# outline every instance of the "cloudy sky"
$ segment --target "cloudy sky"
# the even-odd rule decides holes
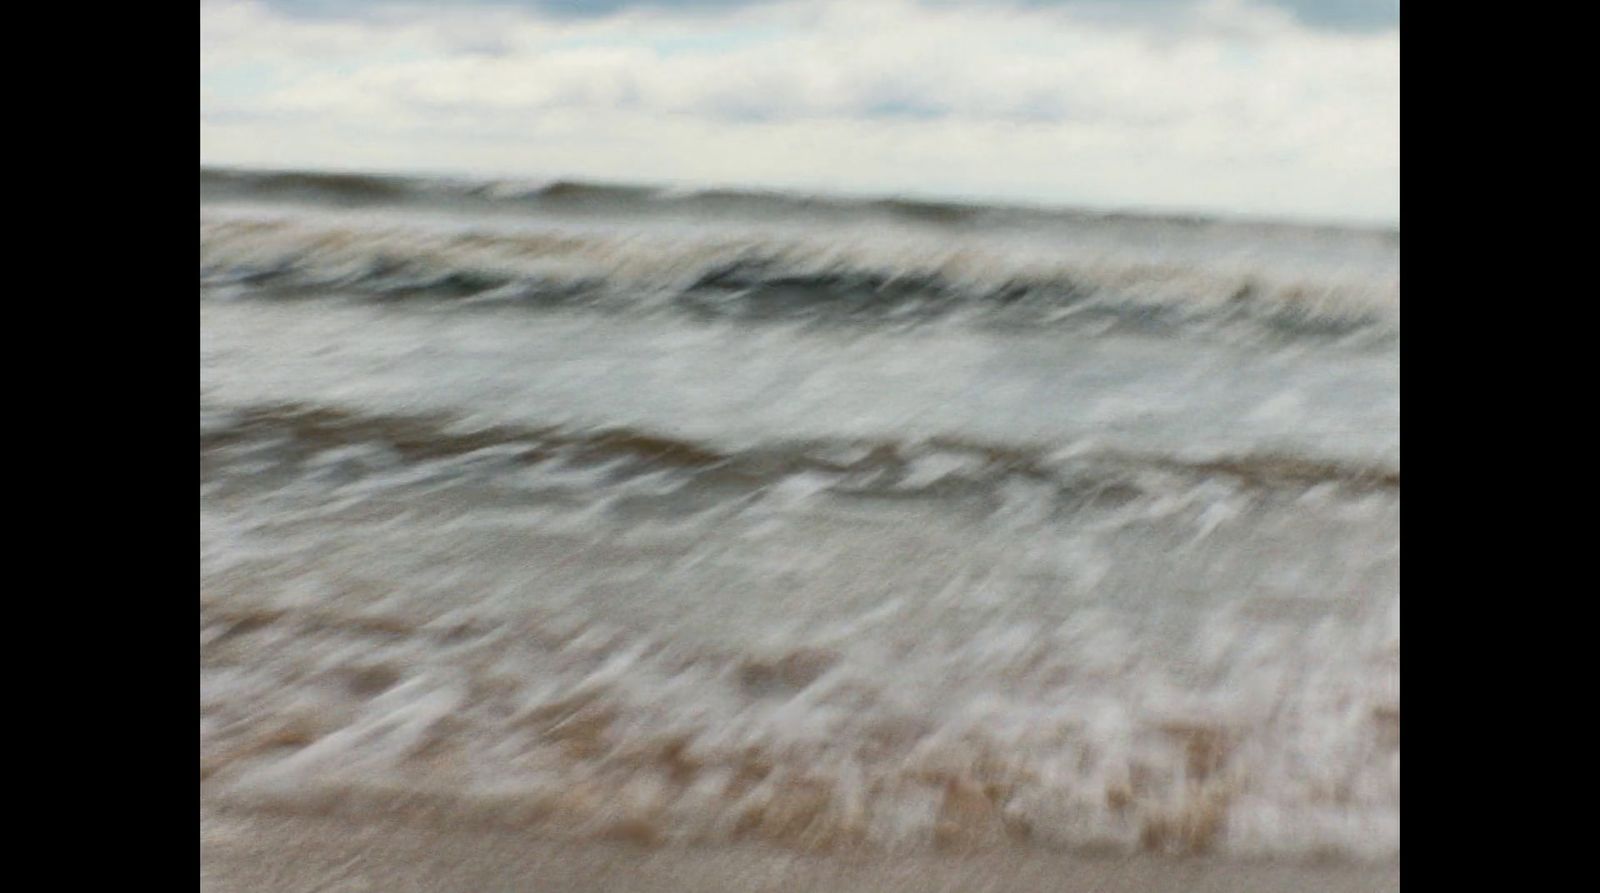
[[[201,164],[472,174],[533,179],[565,177],[676,185],[744,186],[1390,223],[1399,216],[1399,0],[463,0],[422,4],[405,0],[201,0]]]

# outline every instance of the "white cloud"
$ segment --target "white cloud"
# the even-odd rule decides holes
[[[905,0],[765,5],[687,17],[644,8],[583,20],[541,20],[522,10],[470,8],[370,21],[286,18],[255,2],[203,4],[201,151],[203,163],[426,170],[948,195],[1110,206],[1148,206],[1296,216],[1394,220],[1398,215],[1398,32],[1342,33],[1307,29],[1277,10],[1222,0],[1188,13],[1182,28],[1155,29],[1080,17],[1070,8],[923,7]]]

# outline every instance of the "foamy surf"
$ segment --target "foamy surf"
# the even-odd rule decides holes
[[[1212,854],[1221,858],[1394,859],[1399,848],[1398,239],[1390,234],[992,209],[597,189],[201,172],[201,772],[209,801],[271,812],[525,831],[595,845],[714,846],[749,841],[796,851]]]
[[[1359,336],[1367,340],[1390,340],[1398,329],[1398,236],[1379,232],[1080,215],[909,203],[829,202],[760,195],[673,195],[644,190],[562,183],[509,197],[486,184],[202,172],[201,283],[230,293],[280,295],[341,293],[374,297],[506,302],[537,308],[576,307],[632,314],[677,313],[738,319],[910,323],[949,320],[978,324],[1217,334],[1246,339]]]

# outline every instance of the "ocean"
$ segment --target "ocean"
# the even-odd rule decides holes
[[[568,840],[912,853],[1006,849],[1366,862],[1399,858],[1399,232],[1388,230],[771,193],[205,169],[200,174],[200,748],[202,787],[218,802],[295,814],[382,815],[455,826],[492,825]]]

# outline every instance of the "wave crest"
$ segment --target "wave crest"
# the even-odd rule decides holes
[[[909,322],[948,319],[1007,324],[1126,328],[1163,334],[1194,330],[1241,332],[1248,336],[1346,336],[1356,333],[1387,340],[1398,333],[1398,285],[1391,280],[1358,275],[1318,278],[1236,262],[1192,263],[1055,247],[916,238],[900,234],[795,230],[662,232],[560,225],[516,232],[289,216],[242,217],[201,213],[200,285],[279,295],[340,293],[382,298],[423,297],[585,307],[626,313],[685,312],[722,318]]]

